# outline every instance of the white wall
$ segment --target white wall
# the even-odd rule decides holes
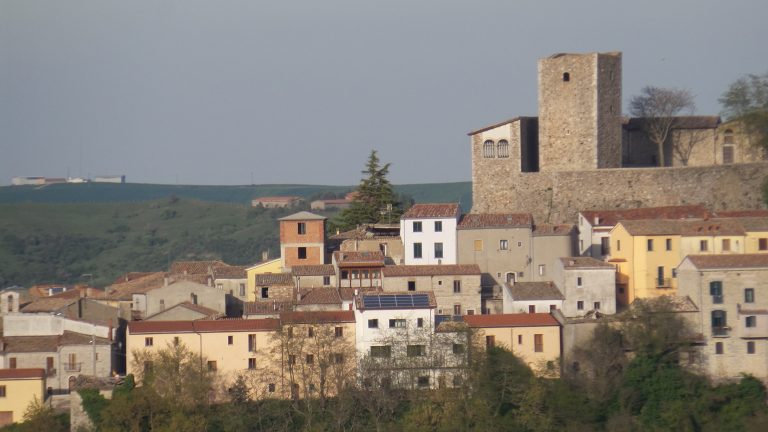
[[[37,314],[11,314],[3,316],[3,336],[39,336],[62,335],[65,330],[88,335],[93,335],[104,338],[111,338],[110,327],[86,322],[69,319],[62,316],[52,315],[43,313]]]
[[[400,222],[400,230],[404,245],[404,259],[406,265],[457,264],[457,231],[456,233],[457,222],[457,218],[435,218],[433,219],[402,219]],[[443,242],[443,259],[435,258],[434,253],[434,243]],[[422,258],[418,259],[414,258],[414,243],[422,243]],[[413,222],[422,222],[422,232],[413,232]],[[435,232],[435,221],[442,221],[442,232]]]

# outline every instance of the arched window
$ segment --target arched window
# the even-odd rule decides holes
[[[507,140],[500,140],[497,144],[497,157],[500,158],[508,158],[509,156],[509,145]]]
[[[486,158],[494,158],[494,142],[491,140],[487,140],[484,142],[483,149],[483,157]]]
[[[723,139],[724,144],[733,144],[734,142],[734,134],[732,130],[727,128],[724,132]]]

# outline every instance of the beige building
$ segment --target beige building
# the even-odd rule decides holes
[[[45,370],[40,368],[0,369],[0,427],[23,421],[24,412],[31,403],[36,400],[42,403],[45,399],[45,393],[44,389],[45,379]]]
[[[486,347],[503,347],[511,352],[529,366],[539,376],[558,376],[560,369],[559,361],[561,354],[561,340],[560,323],[550,314],[540,313],[530,314],[508,314],[467,316],[463,319],[471,329],[475,330]]]
[[[175,305],[186,302],[212,309],[222,314],[226,314],[226,294],[222,289],[184,280],[172,283],[159,288],[149,290],[144,293],[133,294],[133,310],[141,318],[155,314]]]
[[[740,255],[691,255],[685,258],[678,268],[679,290],[680,295],[687,296],[699,307],[695,322],[695,332],[701,335],[704,342],[700,349],[701,358],[698,367],[715,380],[735,380],[748,373],[768,383],[768,254],[744,254]]]
[[[334,235],[329,239],[329,243],[333,248],[343,252],[370,252],[381,251],[384,255],[388,264],[404,264],[404,248],[402,240],[400,236],[400,228],[399,224],[370,224],[364,225],[352,230]]]
[[[480,268],[475,264],[454,265],[445,264],[441,265],[412,265],[386,266],[383,271],[384,278],[383,287],[384,292],[418,292],[431,291],[434,295],[437,305],[437,315],[472,315],[481,313],[481,275]]]

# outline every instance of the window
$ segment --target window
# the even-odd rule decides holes
[[[724,350],[723,349],[723,343],[721,342],[716,342],[715,345],[715,354],[719,355],[723,354]]]
[[[248,361],[248,368],[249,370],[253,370],[256,369],[256,359],[254,358],[249,358]]]
[[[727,324],[727,316],[725,311],[721,310],[713,310],[711,313],[711,326],[713,331],[713,335],[720,336],[728,335],[727,334],[726,328]]]
[[[347,270],[341,270],[341,279],[346,280],[350,279],[349,278],[349,271]]]
[[[593,307],[594,305],[594,310],[600,310],[601,303],[599,302],[594,302]]]
[[[503,239],[499,241],[499,250],[508,250],[508,240],[504,239]]]
[[[494,142],[491,140],[486,140],[483,145],[483,157],[486,158],[494,158]]]
[[[605,256],[609,254],[610,248],[609,243],[611,238],[607,237],[602,237],[601,240],[601,255]]]
[[[415,291],[416,289],[416,281],[410,280],[412,281],[407,281],[407,287],[408,291]]]
[[[722,239],[722,250],[723,252],[727,252],[731,251],[731,244],[730,239]]]
[[[543,334],[534,334],[534,351],[537,352],[543,352]]]
[[[442,232],[442,221],[435,221],[434,224],[434,231],[437,232]]]
[[[248,337],[248,351],[251,352],[256,352],[257,343],[256,334],[249,334]]]
[[[439,259],[443,258],[443,243],[441,242],[436,242],[434,245],[434,256]]]
[[[528,313],[534,313],[536,312],[535,305],[529,305],[528,308]]]
[[[522,335],[518,335],[518,345],[522,345],[523,343],[523,337]]]
[[[754,354],[755,352],[755,342],[753,341],[748,341],[747,344],[747,354]]]
[[[577,310],[583,310],[584,308],[584,301],[577,301]]]
[[[160,299],[159,303],[160,309],[161,311],[165,310],[165,304],[164,299]]]
[[[220,283],[216,285],[216,288],[220,290],[223,290],[223,284]]]
[[[307,259],[307,248],[305,247],[298,247],[298,259],[303,260],[303,259]]]
[[[405,328],[406,326],[406,320],[404,319],[390,319],[389,322],[389,327],[392,328]]]
[[[746,288],[744,291],[744,302],[747,303],[753,303],[754,301],[754,289],[752,288]]]
[[[550,312],[556,311],[557,307],[555,304],[551,304],[549,307]]]
[[[417,383],[418,387],[429,387],[430,383],[430,379],[429,376],[419,376],[417,380]]]
[[[268,383],[268,392],[273,393],[276,391],[276,385],[274,383],[270,383],[269,385]]]
[[[758,240],[758,250],[763,251],[764,251],[768,250],[768,238],[761,238],[759,239]]]
[[[314,336],[314,328],[312,327],[308,327],[307,330],[307,337],[309,338],[313,338]]]
[[[148,346],[153,346],[153,337],[145,337],[145,346],[150,347]]]
[[[570,76],[569,72],[564,72],[562,78],[563,82],[569,82],[570,80]]]
[[[407,356],[410,357],[418,357],[425,356],[426,352],[425,345],[408,345],[407,348]]]
[[[0,397],[4,398],[7,397],[6,388],[6,387],[7,386],[4,385],[0,386]]]
[[[745,325],[747,328],[751,328],[756,327],[756,316],[747,316],[745,319]]]
[[[262,287],[261,290],[261,298],[265,299],[268,298],[269,298],[269,288],[267,287]]]
[[[647,251],[653,251],[653,239],[648,239],[647,242]]]
[[[368,322],[368,328],[377,328],[379,327],[378,323],[378,319],[369,319]]]
[[[734,146],[732,145],[725,145],[722,147],[723,157],[723,164],[730,164],[734,163]]]
[[[422,232],[422,222],[420,221],[415,221],[412,223],[413,231],[414,232]]]
[[[477,252],[481,252],[483,249],[483,241],[481,240],[474,240],[474,251]]]
[[[486,336],[486,347],[489,348],[495,347],[495,336],[491,335],[492,336]]]
[[[330,285],[331,281],[330,280],[330,276],[323,276],[323,285],[325,286]]]
[[[454,315],[458,315],[457,316],[462,314],[462,308],[461,304],[454,304],[453,311]]]
[[[413,248],[413,255],[415,259],[419,259],[422,258],[422,244],[420,243],[414,243]]]
[[[173,340],[173,344],[174,346],[178,346],[180,342],[180,338],[177,336],[175,336]]]
[[[419,328],[423,328],[424,323],[424,319],[422,318],[417,318],[417,327]]]
[[[336,338],[340,338],[343,337],[343,327],[335,327],[334,331],[334,335]]]
[[[522,242],[520,241],[517,242],[517,246],[518,248],[522,247]]]
[[[314,355],[312,354],[307,354],[305,358],[306,362],[306,364],[314,364]]]
[[[240,297],[244,297],[246,294],[246,286],[244,283],[240,283],[239,286],[239,295]]]
[[[733,144],[734,142],[734,134],[732,129],[726,129],[723,134],[723,143],[726,144]]]
[[[580,277],[577,277],[577,287],[582,287],[582,277],[578,276]]]
[[[545,266],[544,264],[540,264],[538,267],[538,272],[539,276],[544,276],[545,274]]]
[[[228,345],[233,345],[233,335],[232,337],[231,335],[227,337]]]
[[[672,249],[672,239],[669,239],[669,238],[665,240],[665,247],[666,251],[671,251]]]
[[[192,293],[190,296],[191,302],[192,304],[197,305],[198,303],[198,296],[196,294]]]
[[[715,304],[719,304],[723,303],[722,285],[722,281],[710,281],[710,294],[712,297],[712,302]]]
[[[456,293],[461,293],[461,280],[454,280],[453,283],[453,292]]]
[[[463,354],[465,351],[465,346],[464,344],[460,344],[454,343],[452,346],[452,352],[455,354]]]
[[[296,355],[292,354],[289,354],[288,357],[288,364],[291,365],[295,365],[296,363]]]
[[[371,350],[370,353],[371,357],[378,358],[387,358],[391,357],[391,346],[371,346]]]
[[[708,240],[700,240],[700,251],[708,251]]]
[[[302,222],[298,222],[300,223],[297,223],[297,233],[300,235],[305,235],[306,233],[306,223]]]
[[[500,158],[508,158],[509,156],[509,145],[507,140],[500,140],[497,144],[497,157]]]
[[[343,364],[344,362],[344,358],[343,354],[338,353],[334,353],[333,356],[333,360],[335,364]]]
[[[217,371],[217,362],[215,361],[208,361],[207,364],[208,371],[213,371],[211,372]]]

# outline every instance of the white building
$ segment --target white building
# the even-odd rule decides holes
[[[616,271],[615,266],[591,257],[567,257],[556,260],[553,270],[553,280],[565,297],[562,309],[563,314],[567,317],[580,317],[592,311],[607,314],[616,314]]]
[[[460,215],[460,206],[454,202],[445,204],[414,204],[400,219],[400,231],[404,246],[404,260],[407,265],[457,264],[457,226]]]

